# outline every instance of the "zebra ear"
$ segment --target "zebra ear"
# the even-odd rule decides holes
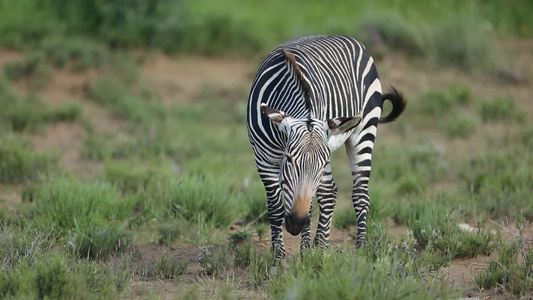
[[[361,116],[354,116],[352,117],[341,117],[328,120],[328,126],[331,131],[332,134],[341,133],[345,132],[357,126],[361,119]]]
[[[284,112],[280,110],[273,109],[268,106],[264,103],[262,103],[261,106],[261,108],[264,114],[265,114],[273,121],[277,123],[281,123],[288,115]]]

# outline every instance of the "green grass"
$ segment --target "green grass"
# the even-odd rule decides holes
[[[526,117],[526,112],[517,107],[515,103],[512,98],[506,97],[497,97],[492,100],[487,102],[481,103],[479,109],[479,113],[481,117],[484,122],[504,121],[513,121],[524,122]]]
[[[155,262],[156,273],[158,278],[162,280],[167,279],[177,279],[177,277],[185,273],[188,267],[188,262],[182,262],[170,259],[164,254]]]
[[[115,187],[105,182],[82,182],[63,175],[45,181],[34,196],[37,205],[34,212],[36,217],[31,222],[35,227],[52,229],[56,232],[60,232],[68,238],[75,249],[82,257],[89,257],[106,258],[116,250],[127,249],[131,244],[133,235],[127,231],[121,223],[130,216],[136,199],[132,197],[121,197]]]
[[[31,150],[32,146],[28,140],[11,134],[0,135],[2,142],[0,145],[0,183],[23,183],[38,179],[39,174],[43,174],[53,170],[56,164],[54,157],[46,154],[38,154]]]
[[[275,298],[282,298],[289,297],[295,299],[342,299],[348,298],[367,299],[412,299],[445,298],[452,297],[454,292],[444,283],[428,276],[419,277],[417,273],[411,272],[405,269],[404,263],[393,257],[386,255],[379,258],[379,262],[375,262],[362,251],[352,252],[348,250],[342,254],[329,250],[316,250],[304,253],[301,257],[291,260],[285,268],[278,275],[271,276],[270,293]]]
[[[0,276],[0,297],[10,299],[29,298],[33,299],[38,298],[72,298],[97,299],[115,297],[126,288],[131,276],[129,269],[129,258],[124,256],[120,263],[107,264],[103,262],[97,262],[86,260],[79,260],[69,252],[56,246],[58,236],[38,230],[22,230],[18,228],[7,228],[0,232],[0,252],[2,256]]]
[[[397,214],[394,218],[399,222],[405,223],[412,231],[417,243],[422,247],[435,250],[442,255],[448,256],[450,260],[456,257],[475,257],[480,254],[489,254],[493,251],[497,237],[484,230],[484,222],[480,222],[478,232],[470,232],[461,230],[458,224],[464,222],[458,212],[450,210],[450,204],[446,203],[446,195],[438,195],[431,199],[426,199],[423,197],[413,201],[406,207],[399,205]]]
[[[279,10],[280,2],[274,1],[266,4],[255,1],[244,3],[234,0],[222,4],[212,0],[184,1],[177,5],[169,0],[164,0],[152,3],[124,3],[107,0],[89,4],[84,1],[45,1],[25,0],[15,4],[5,1],[0,4],[0,14],[0,45],[21,49],[40,47],[44,48],[50,61],[61,68],[69,58],[75,60],[74,69],[80,69],[99,64],[105,52],[96,41],[107,45],[111,48],[150,47],[173,53],[228,54],[240,54],[251,55],[268,52],[283,41],[306,35],[319,34],[338,34],[355,35],[373,47],[376,32],[391,51],[402,51],[414,57],[421,57],[443,64],[453,64],[466,69],[492,67],[501,55],[493,45],[493,32],[531,37],[533,24],[526,12],[531,6],[528,1],[521,0],[501,5],[496,1],[442,2],[423,3],[419,1],[399,2],[383,0],[373,2],[355,1],[327,6],[328,13],[324,14],[325,4],[318,2],[309,3],[304,7],[296,3],[283,3],[283,10]],[[466,27],[471,30],[460,30]]]
[[[222,181],[212,177],[188,176],[186,175],[175,181],[168,181],[161,192],[157,197],[158,203],[163,206],[163,218],[170,218],[179,217],[189,221],[197,221],[204,220],[216,228],[224,229],[229,227],[238,218],[238,207],[240,200]]]
[[[517,296],[529,295],[533,288],[533,279],[531,275],[533,272],[533,248],[527,242],[524,237],[524,231],[527,224],[523,216],[518,216],[516,220],[516,232],[513,236],[514,241],[510,243],[502,243],[498,248],[498,252],[499,256],[497,261],[491,261],[487,269],[478,273],[475,279],[477,284],[480,288],[489,289],[493,288],[498,284],[502,285],[509,292]]]
[[[0,164],[0,181],[10,189],[1,195],[0,223],[0,298],[74,298],[118,298],[128,285],[133,272],[126,257],[119,256],[134,249],[134,245],[152,242],[179,248],[185,242],[203,247],[201,265],[213,283],[212,297],[222,279],[227,281],[218,296],[222,298],[240,297],[243,289],[270,298],[457,299],[460,293],[439,272],[455,258],[488,254],[498,247],[499,261],[477,276],[479,288],[488,289],[500,284],[514,294],[531,289],[529,265],[519,263],[519,244],[501,245],[499,237],[484,230],[486,217],[498,219],[517,216],[521,209],[527,218],[532,218],[530,166],[533,131],[518,99],[500,98],[483,99],[473,93],[475,87],[453,85],[411,92],[409,107],[402,119],[391,126],[393,134],[376,143],[370,189],[371,201],[367,246],[357,250],[348,245],[293,253],[283,262],[276,262],[268,249],[268,221],[265,192],[256,171],[245,128],[247,90],[205,82],[187,104],[160,99],[158,92],[141,84],[139,62],[149,62],[151,49],[182,53],[261,57],[284,40],[309,34],[326,33],[348,34],[361,40],[378,60],[398,51],[419,63],[469,70],[499,70],[506,59],[492,39],[496,35],[532,36],[523,29],[532,27],[525,0],[502,4],[491,1],[449,2],[384,0],[329,4],[325,15],[323,3],[294,3],[260,2],[168,1],[124,3],[113,1],[0,1],[0,46],[25,51],[25,59],[7,64],[0,73]],[[94,165],[95,175],[75,170],[69,175],[55,175],[54,155],[35,154],[27,138],[52,122],[76,122],[89,117],[76,102],[50,108],[35,95],[56,68],[76,72],[90,69],[99,76],[84,88],[84,96],[119,118],[124,130],[115,134],[88,127],[80,161]],[[165,252],[135,278],[143,280],[181,280],[188,263]],[[350,201],[352,178],[342,149],[332,160],[340,194],[339,201]],[[468,143],[475,134],[491,149],[478,156],[457,159],[448,139],[464,139],[453,143]],[[355,223],[355,212],[351,206],[336,212],[333,226],[344,229]],[[390,236],[385,220],[391,218],[410,227],[410,234],[397,237]],[[463,233],[456,225],[465,221],[477,223],[481,230]],[[17,95],[10,85],[29,83],[30,95]],[[504,127],[502,134],[495,132],[486,138],[485,122]],[[11,205],[11,192],[24,194],[25,203]],[[187,296],[195,300],[204,296],[186,286]],[[228,229],[235,224],[242,227],[228,238]],[[527,250],[524,255],[533,261],[533,251]]]
[[[496,151],[471,158],[461,170],[461,178],[465,180],[466,186],[464,187],[471,200],[476,206],[478,210],[486,212],[493,217],[502,218],[506,217],[515,218],[522,212],[528,218],[533,217],[533,204],[528,200],[530,192],[533,187],[530,169],[532,158],[529,152],[529,140],[524,138],[530,134],[531,129],[527,127],[515,134],[496,141],[493,147]]]

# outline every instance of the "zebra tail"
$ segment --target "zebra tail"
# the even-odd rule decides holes
[[[393,121],[402,114],[402,113],[405,109],[407,102],[405,98],[393,87],[391,87],[391,90],[387,93],[383,95],[383,101],[388,100],[391,102],[392,106],[392,110],[387,116],[380,119],[379,123],[387,123]]]

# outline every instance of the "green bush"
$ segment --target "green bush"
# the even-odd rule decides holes
[[[481,117],[484,122],[497,121],[516,121],[521,122],[525,121],[526,116],[526,112],[517,107],[515,103],[511,98],[507,97],[498,97],[488,102],[481,103],[479,109],[479,113]]]
[[[190,222],[196,222],[203,220],[217,228],[224,229],[229,227],[238,217],[239,199],[222,180],[210,177],[204,177],[185,175],[180,178],[178,182],[168,182],[161,193],[158,197],[159,204],[165,205],[165,215],[167,218],[180,217]]]
[[[54,160],[51,156],[44,154],[37,154],[30,150],[31,146],[29,142],[13,135],[0,136],[2,142],[0,145],[0,183],[20,183],[36,179],[39,175],[39,173],[45,173],[54,168]]]
[[[465,113],[457,115],[448,117],[443,127],[444,131],[448,137],[453,138],[466,138],[470,136],[474,133],[478,126],[479,121],[473,116]]]
[[[68,233],[72,232],[74,241],[73,245],[81,256],[86,257],[105,258],[113,251],[129,247],[132,241],[132,235],[123,229],[121,222],[130,216],[136,201],[133,197],[120,197],[118,191],[111,185],[100,182],[83,182],[71,179],[65,176],[58,176],[47,181],[39,188],[35,196],[36,204],[34,226],[42,228],[51,228],[58,232]]]
[[[50,233],[34,230],[6,227],[0,233],[0,255],[2,256],[0,278],[0,298],[17,299],[24,298],[37,299],[69,299],[73,298],[92,299],[110,298],[123,290],[131,278],[131,273],[129,269],[129,257],[123,257],[120,263],[108,263],[74,259],[69,253],[64,252],[65,248],[57,247],[58,237]]]
[[[490,262],[487,269],[477,274],[475,280],[478,286],[482,288],[489,289],[494,287],[498,284],[503,285],[506,291],[518,296],[523,295],[529,295],[533,289],[533,279],[531,275],[533,271],[533,248],[527,242],[524,237],[524,232],[527,225],[523,216],[518,216],[516,222],[517,234],[513,234],[513,243],[503,243],[498,249],[498,260]]]
[[[47,112],[45,117],[48,121],[57,122],[73,122],[80,119],[83,111],[83,109],[80,105],[76,103],[70,102],[51,109]]]
[[[423,197],[411,202],[409,205],[399,209],[395,218],[400,222],[404,222],[412,231],[417,242],[421,247],[426,248],[433,249],[443,255],[447,255],[451,258],[458,257],[474,257],[482,253],[490,253],[496,245],[495,244],[496,237],[483,229],[484,223],[479,224],[480,228],[478,232],[470,232],[461,230],[458,225],[461,221],[457,215],[457,212],[450,212],[447,204],[443,203],[443,196],[438,195],[431,199],[424,199]]]
[[[317,250],[304,252],[300,258],[291,260],[283,271],[279,271],[277,275],[271,276],[270,293],[275,298],[289,297],[293,299],[411,299],[444,298],[452,297],[453,293],[449,286],[440,283],[434,279],[421,277],[416,273],[406,271],[401,262],[390,256],[381,257],[378,263],[374,263],[362,253],[352,253],[346,254],[334,252],[330,250]]]
[[[82,113],[82,107],[74,103],[65,104],[52,109],[48,109],[41,99],[40,99],[33,93],[23,96],[16,95],[10,88],[7,82],[4,87],[2,81],[3,79],[2,72],[0,72],[0,105],[3,109],[0,112],[0,127],[7,131],[13,131],[17,132],[32,131],[39,128],[44,122],[72,122],[80,118]]]
[[[57,68],[63,68],[67,63],[72,62],[72,71],[79,72],[92,67],[98,67],[109,55],[107,49],[101,44],[97,43],[85,38],[65,38],[52,37],[43,39],[40,48],[44,53],[46,60]]]
[[[166,279],[175,279],[186,272],[188,267],[188,263],[183,261],[169,260],[165,254],[164,254],[155,262],[155,266],[158,278],[163,280]]]
[[[158,105],[145,102],[142,98],[129,92],[125,84],[114,76],[108,75],[99,77],[94,87],[89,93],[89,97],[93,100],[109,108],[113,113],[119,117],[127,119],[139,124],[152,124],[154,123],[165,114],[164,109]]]
[[[108,160],[105,163],[105,176],[106,180],[115,185],[119,189],[125,193],[132,193],[139,191],[143,191],[152,183],[158,181],[162,181],[173,174],[168,165],[164,165],[160,163],[147,165],[132,161]]]
[[[43,87],[49,80],[51,76],[52,71],[50,67],[45,64],[43,54],[38,52],[27,55],[24,60],[16,61],[12,62],[8,62],[4,64],[4,71],[7,77],[11,80],[17,80],[24,77],[28,79],[29,87],[32,89],[38,89]]]
[[[533,161],[532,160],[528,148],[516,143],[518,137],[511,137],[506,141],[498,142],[498,145],[505,145],[505,147],[494,146],[494,153],[474,157],[466,163],[460,173],[461,178],[466,182],[466,190],[470,195],[473,203],[481,210],[486,212],[493,217],[503,218],[508,217],[514,218],[522,211],[527,218],[533,217],[533,203],[529,202],[531,190],[533,189],[533,176],[529,167]]]
[[[478,69],[489,69],[500,66],[503,63],[499,60],[502,54],[499,52],[492,34],[487,28],[483,21],[476,17],[474,13],[470,15],[458,13],[447,16],[430,30],[429,39],[427,47],[431,49],[430,55],[432,59],[441,65],[453,65],[467,70]],[[463,29],[468,27],[468,31]]]

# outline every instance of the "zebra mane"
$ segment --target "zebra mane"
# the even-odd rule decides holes
[[[312,110],[311,95],[311,88],[308,82],[304,77],[300,69],[300,68],[296,62],[295,56],[286,48],[282,48],[283,53],[294,70],[296,76],[301,88],[303,89],[305,101],[306,108],[308,109],[309,113],[308,123],[308,127],[311,128],[311,114]]]

